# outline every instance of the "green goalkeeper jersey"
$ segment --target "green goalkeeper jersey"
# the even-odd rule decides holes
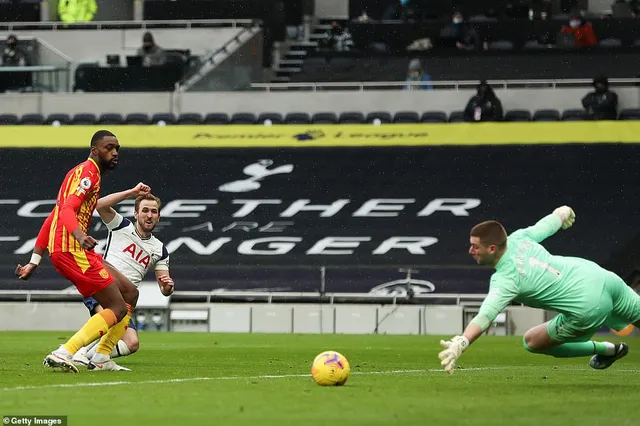
[[[600,297],[604,286],[604,279],[599,279],[606,271],[595,263],[581,258],[556,256],[552,255],[539,243],[561,229],[562,221],[556,214],[550,214],[542,219],[533,226],[516,231],[507,237],[507,250],[495,267],[495,271],[491,278],[489,292],[480,309],[479,313],[473,321],[485,330],[506,307],[513,301],[532,307],[555,311],[567,314],[580,314],[593,305],[592,301]]]

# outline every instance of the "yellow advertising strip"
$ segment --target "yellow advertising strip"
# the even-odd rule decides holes
[[[0,126],[0,148],[88,148],[91,136],[96,130],[105,129],[112,131],[118,138],[123,148],[208,148],[331,147],[387,146],[494,145],[592,143],[640,143],[640,121],[603,121],[597,122],[507,123],[418,124],[366,125],[283,125],[265,126],[261,125],[183,126],[132,126]]]

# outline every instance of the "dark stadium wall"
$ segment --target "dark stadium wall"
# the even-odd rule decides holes
[[[475,266],[467,253],[469,228],[482,220],[499,219],[510,232],[530,225],[565,203],[573,207],[579,219],[570,231],[561,231],[543,244],[555,254],[579,256],[603,263],[638,234],[640,210],[635,145],[567,145],[557,146],[512,146],[337,148],[171,149],[122,149],[118,171],[104,175],[103,194],[146,182],[163,201],[162,222],[156,231],[171,253],[172,269],[188,289],[260,287],[311,291],[318,288],[321,267],[326,266],[327,291],[370,291],[372,281],[381,285],[403,277],[400,267],[413,267],[422,271],[418,278],[431,281],[439,291],[486,292],[489,271]],[[0,239],[0,263],[6,270],[29,257],[31,238],[35,238],[66,171],[86,156],[86,150],[66,150],[4,149],[3,156]],[[39,271],[39,279],[14,284],[23,288],[59,288],[62,284],[48,265]],[[101,240],[103,249],[107,233],[96,217],[90,234]],[[131,203],[117,207],[124,215],[131,216]]]

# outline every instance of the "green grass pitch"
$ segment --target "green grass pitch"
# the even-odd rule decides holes
[[[71,335],[63,332],[2,332],[0,336],[0,415],[67,415],[69,425],[303,425],[541,425],[620,426],[640,424],[640,413],[637,402],[640,391],[640,339],[629,339],[630,354],[607,370],[597,371],[588,368],[588,358],[562,359],[530,354],[523,350],[520,337],[483,337],[465,353],[455,374],[449,377],[438,369],[439,338],[431,336],[214,334],[204,333],[141,333],[141,350],[132,356],[116,360],[134,371],[96,373],[81,369],[80,374],[55,373],[42,366],[42,357]],[[310,377],[310,364],[315,355],[325,350],[337,350],[349,358],[353,373],[344,387],[324,388],[317,386]]]

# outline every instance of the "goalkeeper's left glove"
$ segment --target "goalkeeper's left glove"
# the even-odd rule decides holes
[[[439,341],[444,350],[439,353],[439,357],[441,361],[441,365],[447,373],[452,374],[456,366],[456,362],[469,345],[469,340],[463,336],[455,336],[449,341]]]
[[[562,229],[565,230],[572,226],[575,223],[576,217],[575,213],[571,207],[564,205],[566,206],[559,207],[552,212],[559,217],[562,221]]]

